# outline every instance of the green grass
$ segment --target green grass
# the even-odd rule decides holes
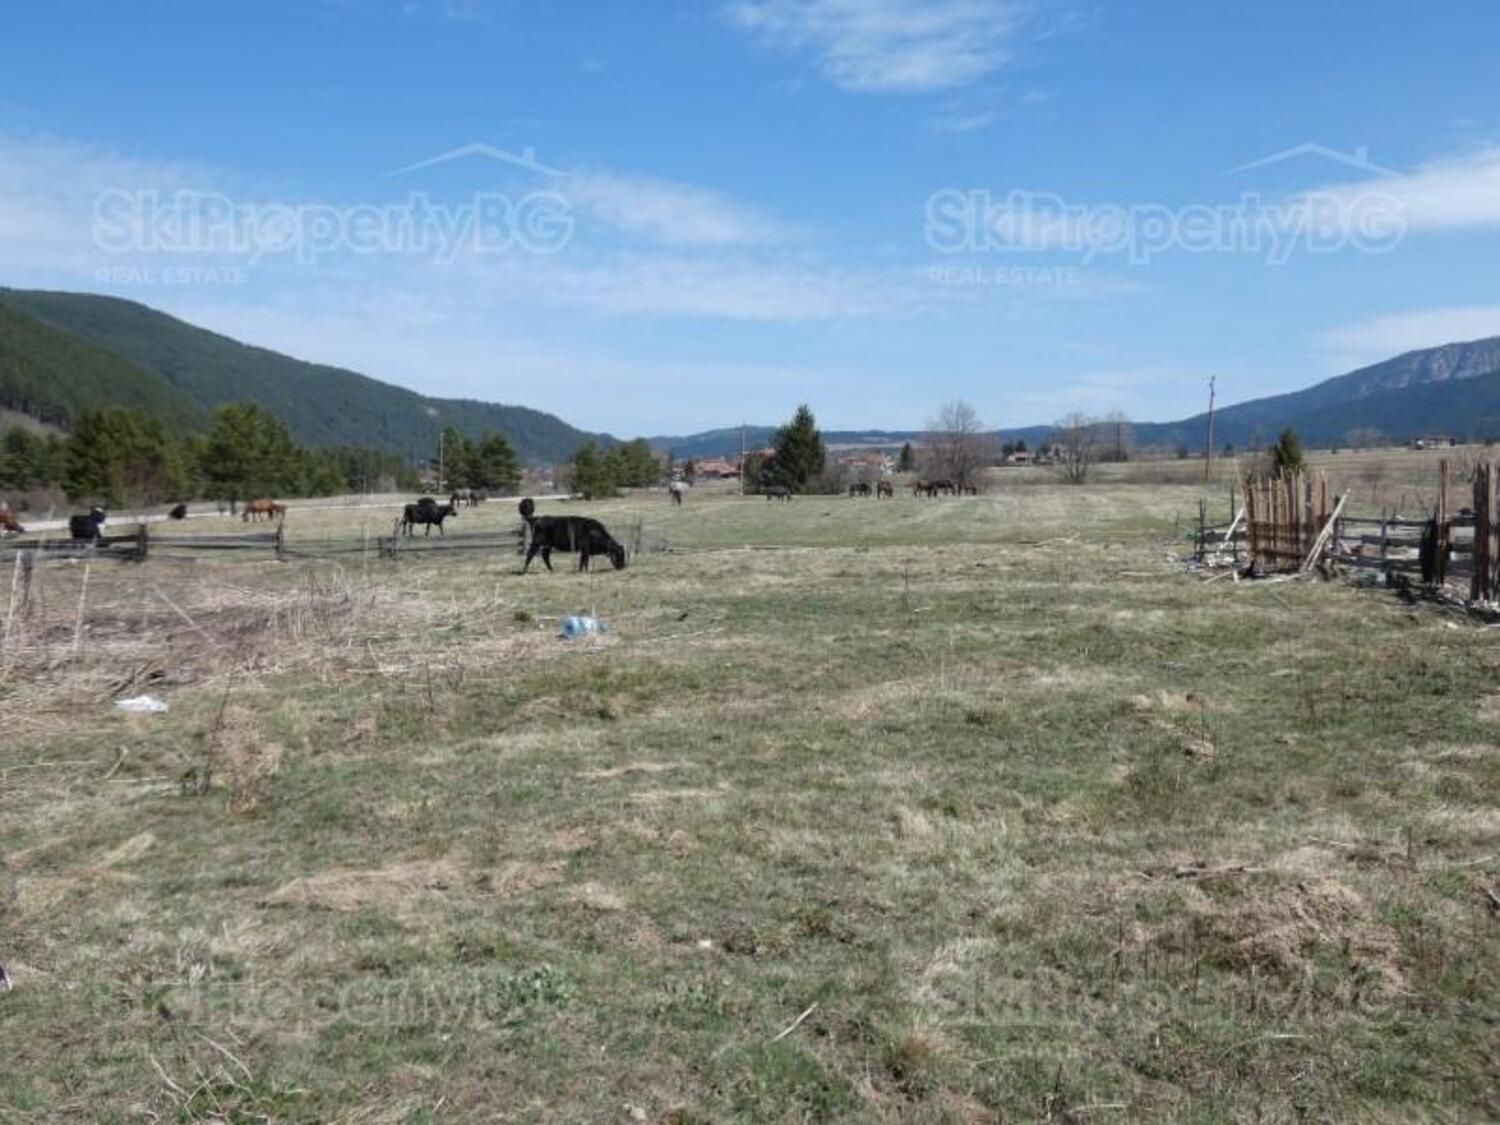
[[[1176,515],[1197,517],[1190,486],[1034,487],[959,501],[800,499],[789,506],[701,491],[678,511],[656,496],[592,506],[602,519],[672,545],[619,572],[515,575],[515,559],[463,556],[360,565],[159,562],[92,571],[81,653],[70,656],[81,571],[47,570],[0,689],[9,735],[0,751],[0,956],[18,983],[0,1002],[0,1120],[464,1121],[1468,1121],[1500,1115],[1494,1023],[1500,931],[1484,890],[1499,887],[1494,637],[1339,585],[1201,585],[1167,563]],[[110,681],[143,666],[193,671],[164,716],[129,719],[108,706]],[[247,782],[251,811],[228,812],[231,782],[268,742],[283,751],[276,774]],[[612,627],[599,641],[554,641],[557,616],[594,608]],[[349,532],[358,513],[297,514],[309,536]],[[233,741],[212,733],[226,700],[254,716]],[[494,504],[474,522],[507,527],[512,509]],[[178,780],[212,765],[207,794]]]

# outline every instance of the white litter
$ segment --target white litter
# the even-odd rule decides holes
[[[159,698],[149,695],[142,695],[135,697],[116,701],[117,708],[132,713],[163,713],[169,710],[168,704]]]

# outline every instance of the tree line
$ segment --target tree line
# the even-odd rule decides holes
[[[522,475],[522,467],[519,459],[504,435],[497,433],[488,434],[477,440],[470,439],[453,427],[446,427],[442,433],[438,448],[439,485],[442,490],[472,490],[480,492],[510,492],[519,485]]]
[[[662,482],[668,467],[643,437],[603,451],[591,440],[577,450],[565,469],[566,483],[570,490],[588,499],[614,496],[621,488],[654,486]]]
[[[17,425],[0,434],[0,490],[16,493],[60,488],[71,499],[115,507],[169,503],[196,498],[240,501],[263,496],[312,496],[371,491],[414,490],[423,486],[419,474],[397,454],[350,446],[312,449],[296,443],[285,424],[264,408],[250,403],[231,403],[218,408],[206,433],[182,435],[145,411],[129,407],[110,407],[81,411],[68,435],[44,434]],[[501,490],[516,487],[521,475],[519,460],[502,434],[491,434],[476,440],[450,430],[442,438],[446,483],[454,488]]]

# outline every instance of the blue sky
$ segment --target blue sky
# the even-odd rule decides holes
[[[1072,410],[1165,420],[1201,409],[1210,374],[1227,402],[1287,390],[1410,348],[1500,333],[1500,92],[1487,46],[1500,38],[1500,9],[1490,3],[1088,3],[1063,0],[735,0],[725,3],[523,3],[518,0],[300,0],[294,3],[128,5],[58,1],[11,10],[0,46],[0,284],[100,291],[133,298],[245,340],[436,393],[527,404],[620,436],[779,420],[807,400],[826,427],[919,428],[944,401],[963,397],[996,427],[1046,423]],[[1234,241],[1235,223],[1260,224],[1255,246]],[[424,213],[430,226],[403,240],[401,223]]]

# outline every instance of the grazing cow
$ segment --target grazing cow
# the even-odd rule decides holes
[[[673,480],[669,486],[669,497],[673,504],[680,506],[684,501],[684,495],[687,486],[681,481]]]
[[[932,490],[932,495],[940,494],[953,495],[957,493],[957,488],[952,480],[945,478],[941,478],[932,481],[930,486]]]
[[[522,572],[526,574],[534,557],[540,554],[547,569],[551,572],[550,555],[552,551],[575,552],[579,555],[578,571],[588,571],[591,556],[606,555],[616,570],[623,569],[627,562],[625,548],[615,540],[598,520],[580,516],[535,516],[533,499],[527,497],[520,502],[519,511],[528,528],[530,541]]]
[[[877,483],[876,490],[876,495],[877,499],[894,498],[894,491],[892,482],[888,480],[882,480]]]
[[[430,536],[431,527],[437,525],[441,536],[446,536],[443,525],[446,518],[452,517],[456,518],[456,505],[452,502],[439,506],[431,497],[423,497],[413,504],[405,505],[400,527],[402,533],[409,536],[413,533],[414,525],[425,524],[424,536]]]
[[[22,534],[25,530],[16,517],[8,508],[0,508],[0,532],[18,534]]]
[[[473,507],[487,499],[487,494],[477,490],[471,489],[460,495],[466,506]]]
[[[262,517],[271,522],[285,516],[287,506],[268,498],[261,498],[246,503],[241,514],[242,522],[259,522]]]
[[[168,514],[169,519],[176,520],[182,520],[186,518],[188,513],[188,506],[184,503],[179,503],[170,510]]]
[[[104,508],[95,506],[86,514],[73,514],[69,520],[69,529],[72,540],[96,544],[102,540],[106,514]]]
[[[958,491],[960,495],[977,496],[978,494],[977,486],[971,482],[963,482],[958,487]]]
[[[768,501],[777,500],[787,502],[792,501],[792,493],[788,487],[780,485],[772,485],[764,488],[764,495]]]
[[[849,494],[851,498],[858,497],[870,497],[872,493],[870,484],[864,482],[854,482],[849,487]]]

